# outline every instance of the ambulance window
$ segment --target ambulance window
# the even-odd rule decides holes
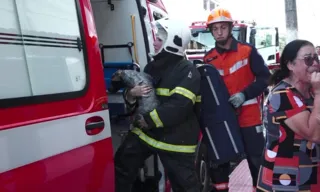
[[[3,0],[0,5],[0,16],[7,19],[0,19],[0,103],[1,99],[26,98],[36,96],[51,97],[59,97],[59,95],[65,95],[83,92],[87,82],[86,67],[84,53],[84,46],[80,29],[78,11],[76,0]]]

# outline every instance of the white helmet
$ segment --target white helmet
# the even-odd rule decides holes
[[[184,56],[184,53],[191,39],[191,31],[188,25],[183,22],[167,18],[163,18],[158,20],[157,20],[152,23],[154,29],[157,37],[158,38],[162,40],[162,47],[154,54],[152,55],[154,56],[160,53],[164,50],[169,53],[176,54],[174,55]]]

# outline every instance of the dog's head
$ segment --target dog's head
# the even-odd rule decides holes
[[[108,89],[109,92],[114,93],[115,93],[126,86],[123,80],[124,71],[123,70],[119,70],[117,71],[112,75],[111,79],[111,83],[109,88]]]

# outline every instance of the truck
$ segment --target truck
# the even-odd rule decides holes
[[[256,47],[259,53],[260,53],[269,69],[272,70],[279,67],[280,52],[279,51],[279,33],[277,27],[258,25],[254,22],[244,21],[238,21],[238,20],[234,22],[234,26],[232,30],[232,34],[235,39],[241,42],[248,43]],[[205,21],[196,21],[191,23],[190,29],[193,37],[186,51],[186,57],[190,60],[194,62],[201,62],[205,53],[211,49],[215,47],[215,41],[211,33],[207,28]]]
[[[154,34],[149,24],[156,19],[167,16],[165,8],[161,0],[3,0],[0,6],[0,15],[4,18],[0,22],[0,48],[1,52],[0,77],[0,153],[0,192],[67,192],[71,191],[84,192],[97,192],[104,191],[111,192],[115,190],[114,166],[113,155],[129,127],[125,117],[126,112],[120,94],[110,94],[107,90],[112,72],[119,69],[143,70],[144,66],[151,60],[148,54],[153,47]],[[145,168],[141,172],[139,180],[143,180],[153,170]],[[157,163],[159,159],[155,158],[151,163]]]

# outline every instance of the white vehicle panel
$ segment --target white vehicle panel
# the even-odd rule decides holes
[[[65,118],[44,122],[24,126],[16,127],[12,129],[2,130],[0,132],[0,150],[2,154],[0,157],[0,173],[1,173],[50,157],[65,152],[106,139],[111,137],[111,133],[109,119],[109,114],[108,110],[102,111]],[[104,120],[105,124],[103,131],[96,135],[87,135],[85,128],[85,124],[87,119],[95,116],[99,116]],[[79,160],[84,159],[88,164],[92,160],[85,157],[93,158],[93,154],[79,154]],[[60,169],[67,173],[69,169],[63,169],[63,167]],[[77,161],[81,164],[82,161]],[[47,165],[49,169],[51,167]]]
[[[75,0],[4,0],[0,5],[0,15],[3,19],[0,22],[0,90],[1,88],[0,98],[12,98],[59,93],[79,91],[83,89],[86,83],[86,75],[84,62],[83,49],[79,50],[78,42],[81,42],[80,32],[76,9]]]

